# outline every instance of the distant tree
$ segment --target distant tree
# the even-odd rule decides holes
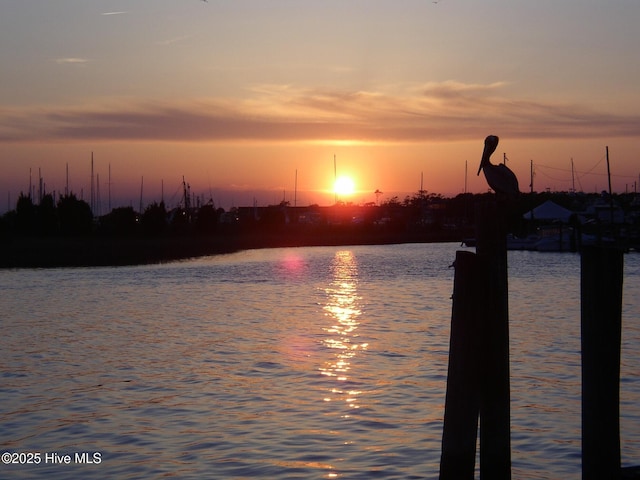
[[[16,210],[15,227],[17,232],[23,234],[31,234],[35,233],[36,227],[36,209],[30,196],[25,195],[21,192],[16,205]]]
[[[394,196],[382,202],[382,206],[389,207],[397,207],[401,206],[401,204],[397,196]]]
[[[155,202],[147,206],[141,217],[140,222],[144,233],[148,235],[158,235],[165,232],[167,227],[167,214],[164,202],[159,203]]]
[[[61,196],[58,201],[57,207],[60,226],[60,230],[63,235],[86,235],[91,233],[93,229],[93,215],[90,206],[84,200],[80,200],[72,193]]]
[[[0,219],[0,236],[4,236],[13,233],[15,230],[15,225],[16,213],[15,209],[5,213]]]
[[[214,232],[217,228],[219,217],[219,210],[216,210],[214,204],[209,204],[201,207],[198,211],[196,223],[196,228],[198,232],[203,233],[209,233]]]
[[[176,208],[169,213],[169,227],[172,233],[184,233],[188,232],[191,224],[192,217],[190,212],[191,211],[183,208]]]
[[[475,212],[475,206],[474,195],[471,193],[461,193],[455,197],[447,200],[446,215],[450,218],[452,222],[465,225],[473,223]]]
[[[106,234],[121,235],[129,235],[135,232],[137,225],[137,217],[135,212],[132,207],[119,207],[112,210],[109,214],[102,217],[101,220],[101,231]]]
[[[403,201],[403,205],[407,207],[424,207],[425,205],[443,200],[442,194],[428,193],[425,189],[410,196],[408,194]]]
[[[37,207],[37,213],[38,233],[41,235],[52,235],[58,233],[59,229],[58,222],[58,217],[54,199],[51,194],[47,194],[42,197],[39,205]]]

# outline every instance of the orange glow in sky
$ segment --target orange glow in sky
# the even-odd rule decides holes
[[[107,9],[103,2],[58,1],[54,2],[5,2],[0,9],[0,60],[4,66],[0,88],[0,213],[14,207],[18,196],[43,181],[46,191],[63,193],[68,189],[87,200],[91,183],[90,157],[94,152],[94,174],[103,208],[161,201],[173,206],[179,201],[183,175],[197,198],[225,207],[276,204],[284,199],[298,205],[334,203],[334,190],[334,159],[357,183],[349,201],[372,202],[380,190],[381,200],[417,193],[424,177],[423,190],[448,196],[488,191],[484,178],[475,176],[486,135],[497,134],[501,139],[492,161],[506,160],[525,191],[533,179],[534,189],[598,191],[606,188],[605,146],[609,146],[613,189],[617,192],[634,191],[640,178],[640,63],[636,61],[640,2],[592,3],[570,0],[560,3],[456,0],[435,2],[409,1],[399,8],[392,2],[292,2],[284,0],[161,2],[154,0],[120,0],[117,9]]]

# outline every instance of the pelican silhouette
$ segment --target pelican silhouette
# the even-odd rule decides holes
[[[494,135],[486,136],[484,149],[478,173],[478,175],[483,171],[488,184],[495,192],[510,195],[515,195],[519,194],[518,181],[516,175],[506,165],[502,164],[495,165],[490,162],[490,157],[496,149],[499,141],[498,137]]]

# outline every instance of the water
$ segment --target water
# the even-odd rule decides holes
[[[0,271],[1,312],[0,437],[3,452],[41,453],[39,464],[0,466],[0,478],[132,478],[431,479],[438,477],[446,383],[454,257],[457,244],[427,244],[258,250],[167,264],[134,267]],[[579,256],[570,254],[509,252],[513,479],[580,478],[580,411]],[[623,465],[640,465],[640,255],[625,255],[621,400]],[[80,464],[97,453],[98,463]],[[69,454],[70,464],[52,463]]]

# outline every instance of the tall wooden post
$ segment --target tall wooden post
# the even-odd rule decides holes
[[[591,246],[582,248],[581,259],[581,336],[582,358],[582,480],[618,478],[621,466],[619,404],[622,299],[623,271],[623,253],[619,248],[599,246]]]
[[[510,424],[509,338],[508,317],[508,294],[505,203],[497,200],[484,202],[478,206],[476,223],[477,235],[477,244],[476,249],[480,267],[480,284],[482,288],[482,301],[478,309],[482,323],[482,355],[480,381],[481,400],[480,405],[480,479],[491,480],[511,479]]]
[[[477,254],[459,250],[456,254],[450,339],[449,359],[440,469],[440,480],[474,480],[476,449],[480,402],[479,367],[481,344],[479,318],[477,314],[477,308],[479,300],[478,283],[478,269]]]

